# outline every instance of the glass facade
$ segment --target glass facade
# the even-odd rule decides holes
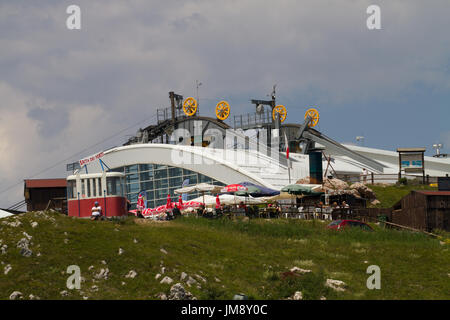
[[[171,195],[172,201],[178,202],[178,195],[174,193],[174,190],[181,188],[184,181],[189,178],[188,186],[194,185],[202,182],[216,185],[225,186],[225,184],[202,174],[189,170],[165,165],[151,164],[138,164],[112,169],[112,171],[124,173],[126,184],[126,195],[132,205],[132,209],[136,208],[138,193],[144,190],[147,192],[147,207],[152,208],[166,204],[167,200],[167,193]],[[199,197],[201,193],[195,192],[187,195],[189,200]]]

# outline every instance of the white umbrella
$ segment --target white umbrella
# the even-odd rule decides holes
[[[221,186],[214,185],[205,183],[201,183],[193,186],[186,187],[178,189],[177,188],[174,192],[178,194],[189,193],[191,193],[197,191],[201,192],[203,196],[203,202],[205,202],[204,197],[204,193],[207,192],[215,193],[219,193],[222,188]]]
[[[219,193],[222,188],[221,186],[214,185],[205,183],[201,183],[195,185],[177,189],[173,192],[177,193],[175,194],[191,193],[196,191],[203,192]]]

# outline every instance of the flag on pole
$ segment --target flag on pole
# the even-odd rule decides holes
[[[284,132],[285,141],[286,151],[286,158],[289,159],[289,144],[287,139],[286,132]]]

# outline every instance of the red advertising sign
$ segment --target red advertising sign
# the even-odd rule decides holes
[[[101,152],[97,154],[83,159],[79,160],[79,163],[81,167],[85,165],[89,164],[89,163],[99,159],[104,156],[104,152]]]

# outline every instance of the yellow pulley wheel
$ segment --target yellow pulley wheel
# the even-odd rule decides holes
[[[191,97],[187,97],[183,103],[183,112],[188,116],[194,116],[197,110],[197,100]]]
[[[272,112],[273,120],[277,119],[276,118],[275,114],[278,113],[279,115],[280,122],[284,122],[286,118],[287,114],[287,111],[284,105],[276,105],[278,106],[274,107]]]
[[[309,127],[314,127],[318,124],[319,118],[319,113],[315,108],[311,108],[307,110],[305,114],[305,119],[309,116],[311,117],[311,121],[308,124]]]
[[[216,116],[219,120],[223,120],[227,119],[230,114],[230,107],[228,102],[226,101],[220,101],[216,106]]]

